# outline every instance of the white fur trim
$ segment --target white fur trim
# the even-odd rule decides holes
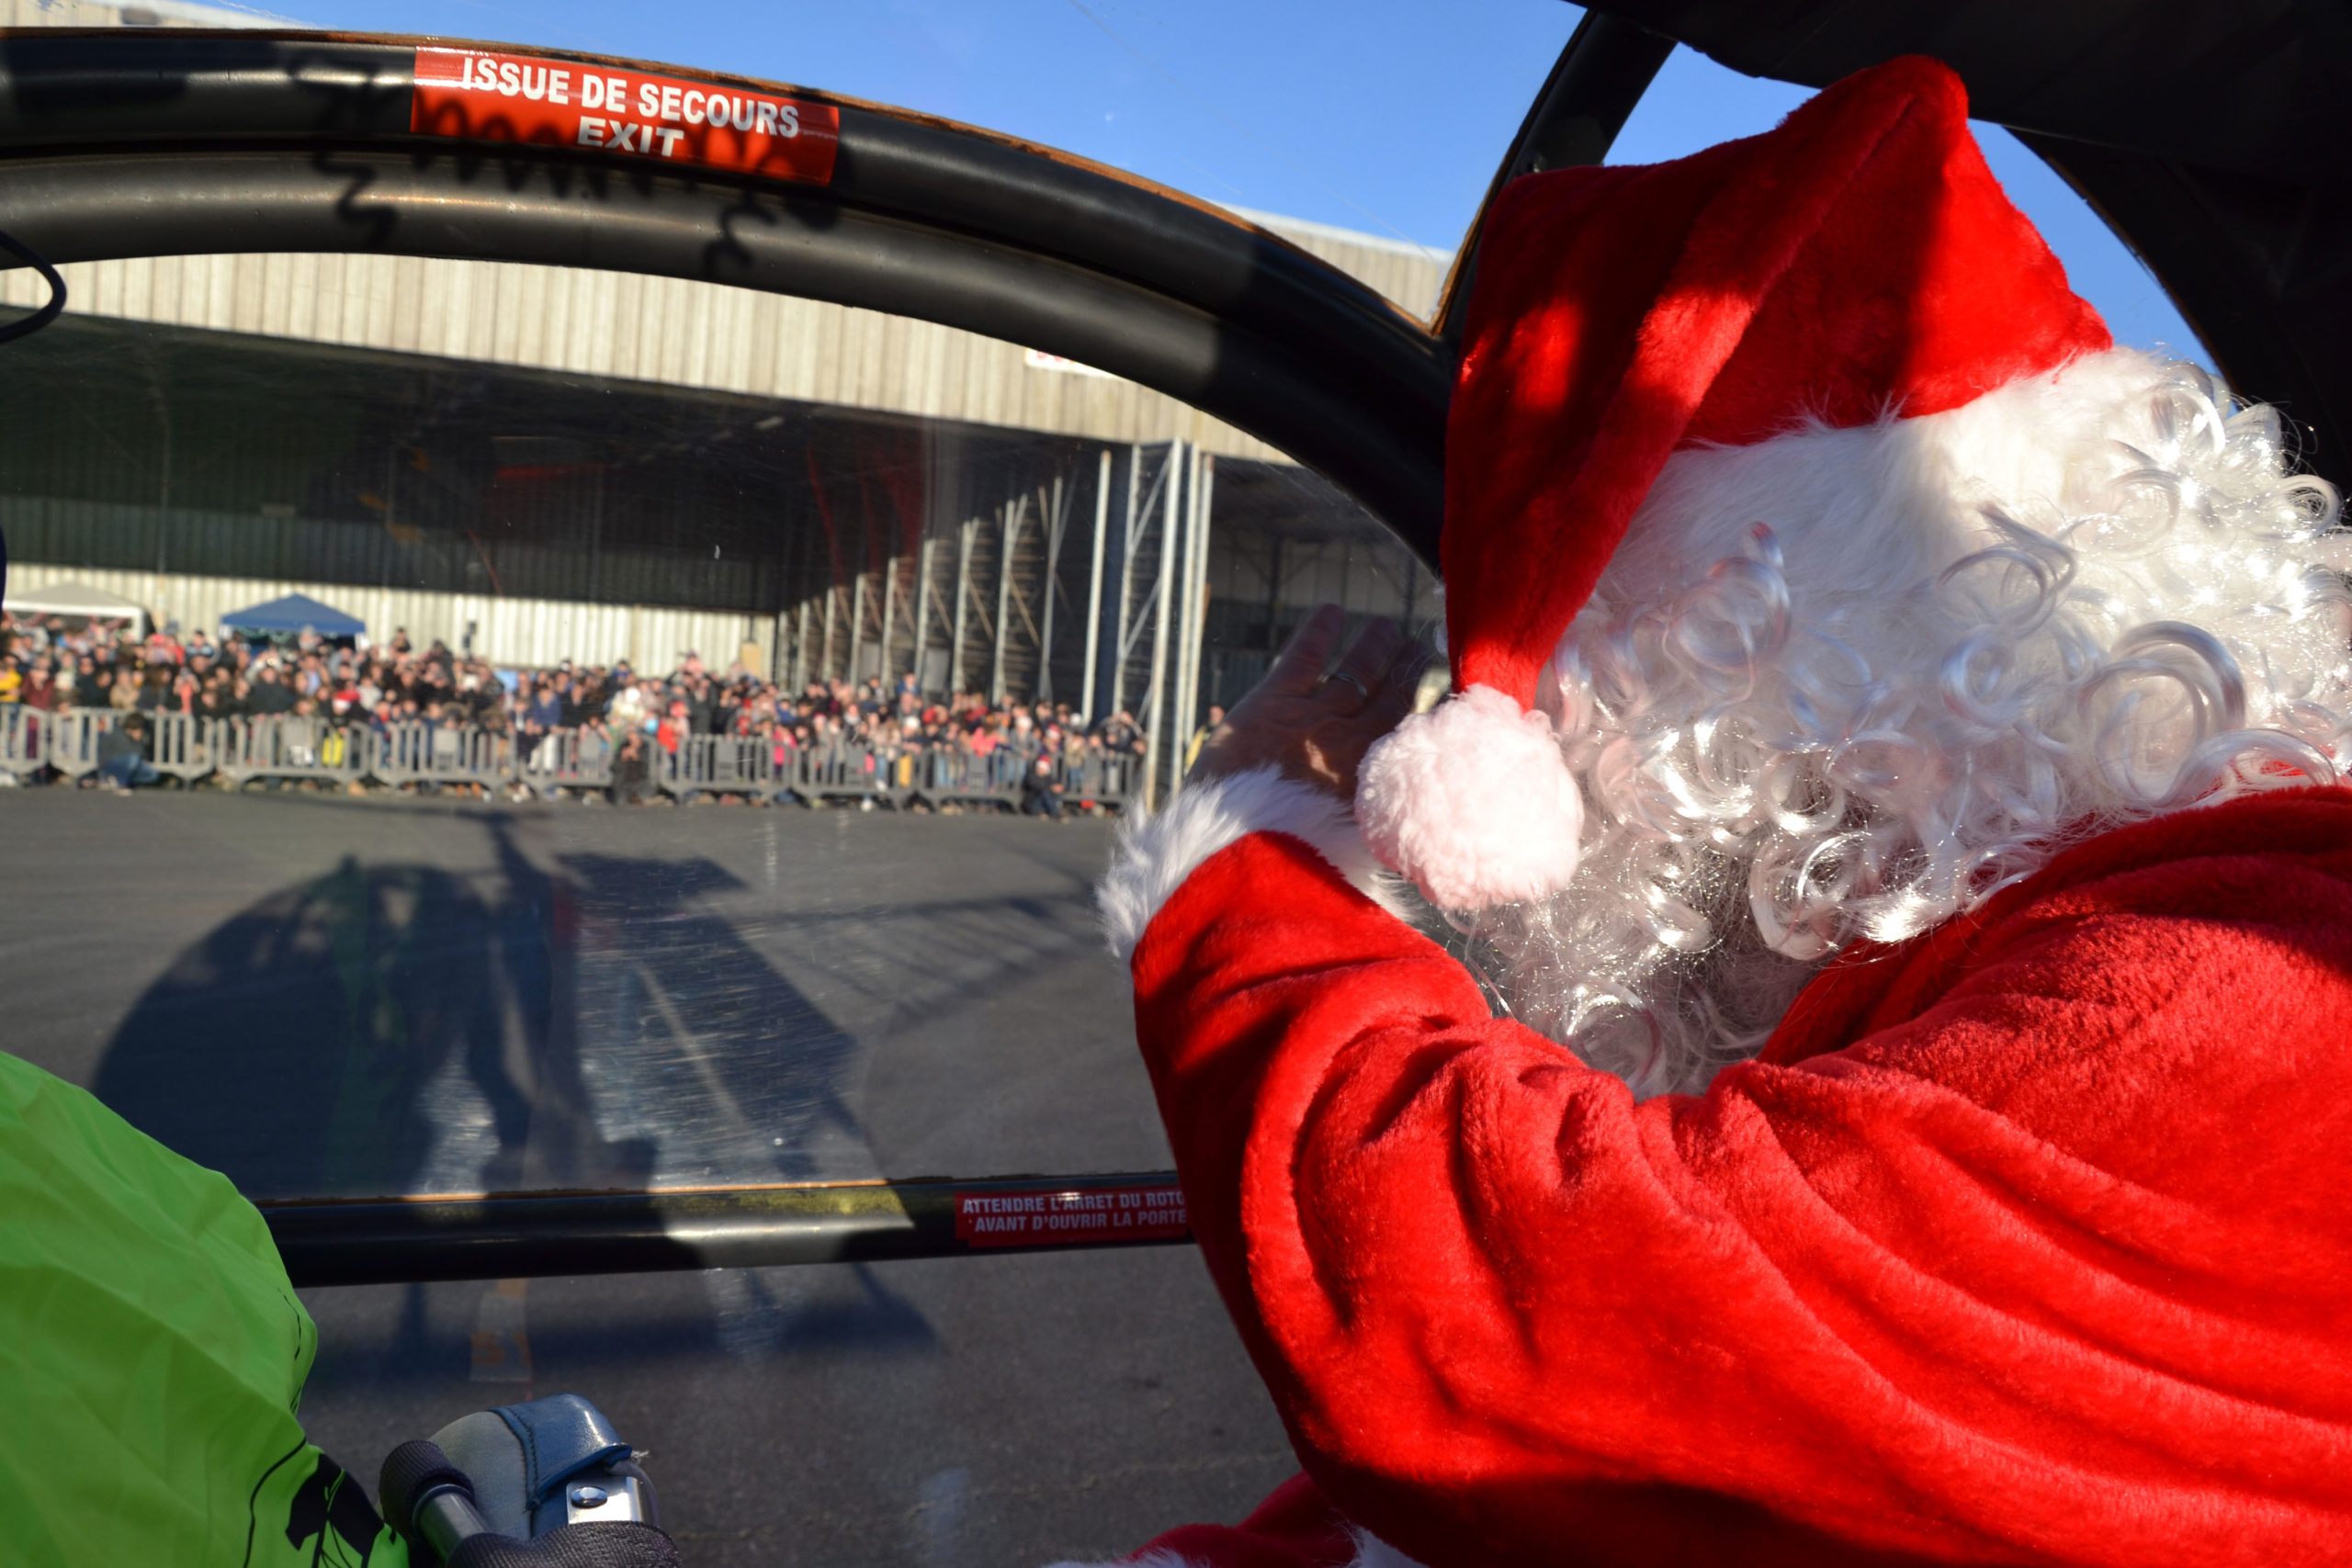
[[[1265,765],[1232,775],[1191,782],[1158,814],[1133,818],[1123,823],[1108,871],[1097,892],[1097,905],[1112,950],[1122,961],[1126,960],[1159,910],[1200,864],[1227,846],[1255,832],[1280,831],[1304,840],[1358,889],[1404,919],[1404,911],[1382,880],[1382,871],[1341,800]]]
[[[1421,1568],[1420,1564],[1365,1530],[1351,1529],[1358,1550],[1349,1568]],[[1159,1551],[1114,1563],[1083,1564],[1072,1562],[1055,1562],[1049,1568],[1216,1568],[1209,1564],[1171,1552]]]
[[[1358,1529],[1351,1531],[1359,1551],[1351,1568],[1422,1568],[1419,1563],[1367,1531]]]
[[[1522,711],[1511,698],[1489,686],[1475,685],[1424,714],[1411,715],[1371,750],[1362,769],[1355,807],[1367,840],[1379,859],[1411,878],[1441,909],[1464,910],[1541,898],[1566,888],[1577,869],[1582,820],[1581,797],[1544,714]]]

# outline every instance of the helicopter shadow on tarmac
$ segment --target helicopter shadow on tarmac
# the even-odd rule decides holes
[[[700,901],[741,884],[710,860],[566,855],[550,874],[521,852],[507,818],[484,818],[494,869],[474,874],[412,862],[371,863],[348,854],[332,871],[263,897],[189,945],[137,1001],[109,1043],[91,1087],[126,1120],[262,1200],[760,1182],[873,1175],[862,1129],[842,1089],[858,1043]],[[659,1357],[716,1343],[732,1353],[928,1348],[936,1339],[921,1312],[870,1279],[859,1303],[797,1306],[754,1272],[706,1294],[707,1313],[665,1311],[631,1329],[626,1354]],[[322,1348],[322,1377],[357,1352],[370,1382],[449,1365],[448,1326],[427,1325],[412,1286],[388,1344]]]
[[[92,1088],[130,1122],[230,1178],[254,1199],[633,1187],[873,1175],[861,1130],[841,1090],[858,1044],[698,900],[737,880],[709,861],[571,856],[551,874],[521,852],[503,818],[486,821],[496,870],[488,875],[346,857],[330,873],[264,897],[194,942],[138,1000],[109,1043]]]

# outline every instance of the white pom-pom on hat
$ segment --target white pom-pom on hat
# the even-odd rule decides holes
[[[1369,750],[1359,775],[1354,814],[1368,844],[1382,862],[1407,875],[1441,908],[1464,910],[1546,897],[1566,886],[1577,865],[1582,799],[1546,717],[1489,686],[1475,685],[1423,714],[1409,716]]]

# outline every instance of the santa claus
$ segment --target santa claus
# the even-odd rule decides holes
[[[2198,368],[2119,347],[1984,167],[1949,71],[1903,59],[1839,83],[1770,133],[1665,166],[1566,169],[1511,184],[1488,218],[1451,428],[1444,558],[1453,695],[1408,717],[1419,668],[1395,628],[1374,625],[1338,661],[1339,616],[1320,612],[1208,746],[1182,794],[1120,845],[1102,899],[1205,1258],[1306,1469],[1241,1528],[1191,1527],[1152,1543],[1149,1560],[1252,1568],[1347,1562],[1817,1565],[1925,1562],[2264,1567],[2352,1560],[2352,793],[2337,786],[2352,695],[2337,498],[2295,467],[2276,413],[2237,404]],[[1419,923],[1384,866],[1426,895]]]

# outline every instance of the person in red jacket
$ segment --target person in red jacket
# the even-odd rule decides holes
[[[1397,630],[1376,624],[1338,659],[1339,616],[1321,611],[1213,739],[1170,807],[1124,835],[1101,898],[1205,1258],[1305,1469],[1242,1526],[1176,1529],[1134,1561],[1259,1568],[1348,1563],[1732,1565],[1978,1562],[2212,1568],[2352,1562],[2352,792],[2338,784],[2352,721],[2346,536],[2329,487],[2295,470],[2273,411],[2240,405],[2195,367],[2119,347],[1983,164],[1952,74],[1915,58],[1849,77],[1768,134],[1664,166],[1566,170],[1514,182],[1489,216],[1448,440],[1448,699],[1409,714],[1419,668]]]

